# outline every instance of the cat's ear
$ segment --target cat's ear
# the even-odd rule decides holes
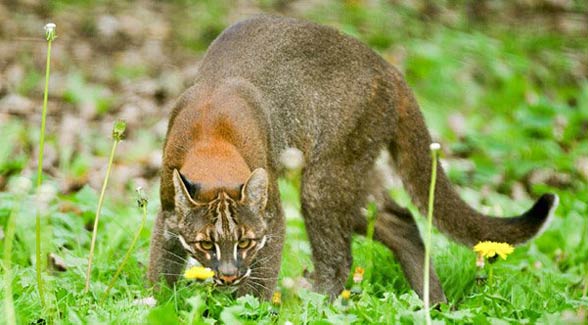
[[[241,198],[241,202],[249,206],[253,211],[253,212],[258,213],[264,210],[266,206],[268,198],[268,175],[265,169],[261,168],[258,168],[253,171],[244,185],[242,189]]]
[[[174,169],[172,178],[173,178],[174,189],[175,193],[174,199],[176,208],[178,210],[183,214],[193,208],[199,205],[198,203],[194,201],[193,197],[195,197],[200,187],[197,184],[193,183],[186,178],[176,169]]]

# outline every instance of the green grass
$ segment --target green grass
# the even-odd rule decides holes
[[[476,284],[475,255],[471,249],[455,244],[435,231],[433,235],[433,262],[448,298],[448,304],[430,312],[433,320],[452,324],[535,323],[555,324],[585,321],[588,304],[586,293],[588,266],[588,180],[578,166],[588,155],[588,80],[576,74],[579,54],[588,52],[588,44],[575,35],[528,27],[509,28],[495,21],[482,24],[469,23],[460,10],[455,10],[457,17],[452,23],[422,19],[411,7],[393,8],[385,1],[355,6],[331,2],[305,10],[299,15],[334,26],[365,41],[385,57],[401,67],[414,90],[436,141],[442,144],[448,174],[465,200],[484,212],[511,216],[526,210],[542,192],[556,192],[562,200],[551,225],[542,236],[518,248],[505,260],[494,263],[493,286]],[[283,179],[280,184],[288,225],[279,288],[283,301],[276,316],[270,312],[277,307],[250,297],[236,299],[189,283],[156,294],[156,308],[136,303],[155,294],[144,285],[151,229],[158,207],[158,183],[153,181],[147,191],[149,203],[147,226],[141,232],[135,248],[105,301],[101,299],[141,223],[142,213],[135,205],[134,185],[122,184],[124,190],[109,190],[106,194],[92,272],[92,284],[89,294],[83,295],[85,272],[91,236],[86,227],[92,222],[98,199],[97,191],[87,186],[78,191],[61,195],[49,204],[51,242],[43,245],[66,261],[67,272],[49,271],[47,277],[57,313],[56,323],[213,323],[215,319],[227,323],[263,324],[291,322],[295,324],[392,323],[423,323],[425,319],[421,301],[410,289],[394,256],[383,246],[358,236],[353,242],[354,266],[374,265],[361,285],[362,293],[354,296],[347,307],[338,300],[330,305],[325,297],[301,288],[297,282],[306,268],[312,268],[309,246],[300,214],[297,185]],[[6,233],[9,214],[16,210],[16,227],[12,250],[12,282],[0,282],[0,301],[4,301],[4,285],[12,286],[17,323],[28,324],[44,318],[36,289],[34,254],[35,199],[31,193],[22,198],[8,190],[0,193],[0,225]],[[174,31],[174,44],[198,56],[229,19],[227,1],[194,3],[178,0],[169,11],[183,28]],[[27,166],[38,131],[26,132],[27,123],[16,118],[0,122],[0,175],[10,182]],[[85,76],[80,67],[75,67],[66,74],[63,103],[95,102],[103,116],[108,116],[112,104],[120,101],[115,92],[105,92],[106,87]],[[77,158],[67,158],[71,174],[87,175],[91,159],[108,155],[108,140],[99,130],[86,130],[82,135],[85,148]],[[134,129],[135,134],[146,135],[126,140],[136,145],[121,155],[135,156],[162,145],[149,131]],[[147,67],[114,67],[115,79],[134,80],[152,72]],[[31,94],[38,72],[29,71],[18,92]],[[417,214],[403,189],[392,189],[390,194]],[[55,12],[77,8],[75,3],[55,5]],[[465,126],[451,125],[450,116],[461,116]],[[522,186],[525,194],[515,200],[511,190]],[[60,30],[58,42],[67,42],[67,32]],[[264,8],[272,8],[274,1],[259,1]],[[47,145],[56,146],[56,139],[49,137]],[[59,181],[45,176],[49,184]],[[190,33],[186,26],[191,24],[196,26]],[[418,220],[424,231],[424,218]],[[6,244],[0,240],[0,253]]]

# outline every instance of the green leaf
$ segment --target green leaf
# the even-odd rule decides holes
[[[170,303],[156,307],[149,312],[147,319],[148,323],[152,325],[166,325],[181,324],[178,318],[176,315],[176,311],[173,304]]]

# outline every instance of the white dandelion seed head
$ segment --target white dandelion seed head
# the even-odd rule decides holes
[[[157,300],[153,297],[152,296],[148,297],[136,299],[133,301],[133,305],[142,306],[153,307],[157,304]]]
[[[430,150],[432,151],[436,151],[440,150],[441,146],[439,143],[438,143],[435,142],[430,144]]]
[[[17,195],[23,195],[29,192],[32,187],[32,182],[29,178],[20,176],[14,179],[11,183],[9,187],[9,191]]]
[[[280,155],[280,161],[282,165],[286,168],[291,170],[298,169],[302,168],[304,164],[304,157],[302,152],[296,148],[290,147],[282,151]]]
[[[37,193],[37,202],[41,208],[46,209],[51,201],[55,198],[57,194],[57,190],[56,187],[50,184],[43,184],[38,188]]]
[[[295,287],[296,285],[295,280],[289,277],[285,277],[282,281],[282,286],[287,289],[291,289]]]
[[[47,23],[44,27],[44,29],[46,33],[50,33],[54,32],[54,31],[56,28],[56,24],[52,23]]]

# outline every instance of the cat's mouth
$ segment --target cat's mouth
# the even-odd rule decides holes
[[[246,272],[240,275],[238,274],[229,276],[225,275],[221,275],[220,276],[218,272],[215,272],[215,277],[214,275],[213,280],[217,285],[222,286],[234,286],[238,285],[245,279],[250,276],[251,272],[251,268],[248,268]]]

